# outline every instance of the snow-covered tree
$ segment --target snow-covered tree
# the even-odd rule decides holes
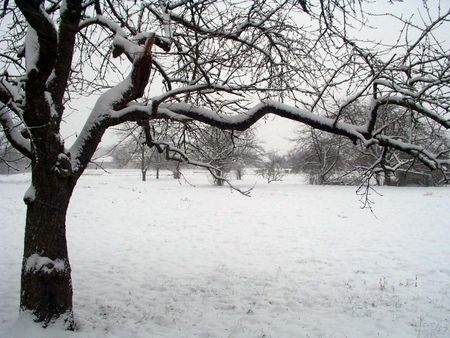
[[[174,163],[166,159],[165,154],[160,148],[148,146],[145,134],[145,130],[138,125],[127,122],[123,124],[123,126],[116,131],[119,138],[119,143],[113,148],[112,153],[113,157],[118,161],[120,167],[129,167],[140,168],[142,176],[142,181],[146,181],[147,172],[150,168],[154,169],[156,178],[159,179],[160,175],[160,170],[164,168],[174,172],[178,172],[178,163]],[[177,143],[176,138],[179,137],[180,128],[174,128],[169,124],[163,121],[154,121],[154,124],[148,126],[153,132],[164,138],[165,141],[173,144]]]
[[[387,105],[408,109],[429,128],[430,137],[450,127],[449,54],[448,45],[441,43],[438,32],[447,26],[450,14],[447,8],[424,7],[424,15],[414,22],[390,14],[385,20],[397,20],[403,25],[394,44],[360,41],[352,35],[368,18],[364,0],[314,0],[174,1],[62,0],[4,0],[1,17],[0,64],[0,122],[9,143],[31,161],[32,183],[24,198],[27,207],[20,301],[20,311],[29,311],[44,327],[59,319],[65,320],[68,329],[74,329],[71,275],[66,239],[66,213],[72,193],[107,129],[127,121],[137,121],[144,126],[153,120],[166,119],[188,123],[194,120],[223,129],[244,131],[265,115],[271,113],[303,123],[313,128],[338,135],[360,144],[398,150],[413,157],[431,169],[444,170],[449,163],[447,150],[436,151],[416,141],[385,132],[385,126],[377,126],[380,109]],[[82,97],[100,95],[74,145],[67,146],[61,133],[61,122]],[[345,107],[358,99],[368,101],[363,121],[344,122],[342,117]],[[145,128],[146,143],[184,159],[186,154],[154,136],[149,128]],[[395,2],[387,1],[385,5],[395,7]],[[343,103],[336,107],[335,103],[339,98]]]

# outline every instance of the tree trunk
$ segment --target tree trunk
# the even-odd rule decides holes
[[[71,271],[67,250],[65,218],[74,185],[74,179],[69,177],[63,177],[52,168],[44,170],[34,167],[32,173],[33,177],[31,186],[24,199],[27,207],[21,287],[20,306],[21,311],[28,311],[32,313],[36,322],[41,322],[44,328],[57,320],[63,320],[66,328],[70,330],[74,330],[74,323],[72,307],[72,294]]]
[[[220,168],[216,170],[215,173],[217,177],[214,177],[214,184],[217,186],[223,186],[224,182],[223,178],[222,180],[223,175],[223,171],[222,168]]]
[[[145,145],[141,145],[141,165],[142,181],[146,182],[146,173],[148,169],[148,166],[146,165],[145,150]]]
[[[324,185],[325,181],[325,174],[321,173],[319,173],[318,176],[318,183],[316,184],[320,185]]]
[[[394,180],[394,176],[390,171],[386,170],[384,170],[384,185],[387,186],[394,186],[396,185]]]
[[[160,177],[160,168],[158,167],[156,167],[156,179],[159,179]]]
[[[376,183],[377,186],[381,186],[382,185],[382,181],[381,174],[379,173],[375,173],[375,177]]]
[[[178,170],[174,170],[173,172],[172,170],[173,178],[176,179],[180,179],[181,175],[180,171]]]
[[[237,168],[236,171],[236,179],[238,180],[242,180],[242,175],[243,169],[241,168]]]

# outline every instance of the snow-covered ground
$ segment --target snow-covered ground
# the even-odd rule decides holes
[[[375,218],[368,209],[362,211],[353,187],[304,185],[300,176],[287,176],[284,181],[268,184],[248,175],[240,184],[250,186],[258,180],[251,198],[210,185],[204,173],[187,173],[191,185],[165,176],[157,181],[151,176],[147,182],[140,182],[138,171],[115,171],[109,174],[91,170],[81,179],[73,197],[67,219],[69,250],[73,271],[74,307],[79,331],[73,334],[56,330],[50,333],[24,326],[24,321],[18,321],[19,284],[25,207],[21,201],[29,181],[29,175],[0,176],[0,336],[5,337],[225,337],[450,337],[450,188],[379,188],[380,196],[373,195]]]

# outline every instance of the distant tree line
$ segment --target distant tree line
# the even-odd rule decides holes
[[[447,183],[446,171],[432,171],[421,162],[405,153],[394,148],[390,148],[374,145],[368,148],[362,145],[356,147],[347,139],[341,136],[327,133],[313,128],[303,127],[298,130],[296,140],[296,146],[289,156],[290,167],[294,173],[302,172],[308,174],[310,184],[356,184],[368,178],[378,185],[422,185],[426,186]],[[380,134],[396,135],[397,139],[406,142],[412,142],[436,153],[441,153],[443,158],[449,159],[450,139],[446,131],[436,130],[421,117],[407,108],[388,105],[380,108],[378,112],[379,116],[375,127]],[[346,107],[342,114],[342,120],[352,123],[357,123],[363,120],[368,107],[362,102],[356,102]]]

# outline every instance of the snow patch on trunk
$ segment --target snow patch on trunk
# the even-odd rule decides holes
[[[45,98],[50,108],[52,118],[53,117],[57,117],[58,115],[51,93],[47,91],[44,92]],[[51,75],[52,76],[54,76],[54,70]]]
[[[36,253],[28,257],[26,261],[25,267],[25,271],[29,273],[37,273],[41,272],[49,274],[53,272],[63,272],[66,270],[66,266],[65,261],[61,259],[57,259],[53,260],[47,257],[40,256],[40,255]]]

